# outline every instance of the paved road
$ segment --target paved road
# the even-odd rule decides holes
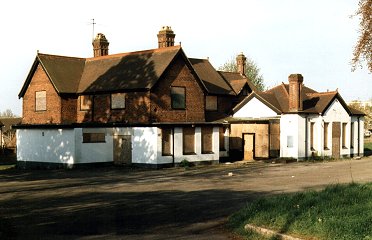
[[[20,171],[21,170],[0,171],[0,239],[174,239],[229,239],[233,237],[224,229],[223,225],[229,215],[243,206],[247,202],[261,196],[312,189],[320,189],[330,184],[353,182],[372,182],[372,156],[361,160],[351,160],[323,163],[303,163],[281,164],[255,163],[207,166],[188,169],[178,168],[155,170],[128,169],[115,167],[94,169],[54,170]]]

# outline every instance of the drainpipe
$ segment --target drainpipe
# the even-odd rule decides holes
[[[175,146],[174,141],[175,143],[174,138],[174,132],[175,128],[172,128],[172,164],[174,168],[175,164],[175,158],[174,153],[175,155],[174,151],[175,149],[174,144]]]
[[[358,139],[357,137],[358,143],[358,150],[357,153],[358,151],[358,156],[360,156],[360,118],[358,115]]]
[[[308,115],[306,115],[305,118],[305,158],[307,161],[308,157]]]

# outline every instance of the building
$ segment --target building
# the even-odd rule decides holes
[[[109,42],[103,34],[99,33],[92,43],[94,58],[79,58],[38,53],[19,95],[23,100],[23,119],[21,124],[17,125],[17,159],[20,166],[29,167],[44,165],[55,167],[70,167],[78,164],[93,163],[108,163],[159,166],[174,166],[185,160],[196,163],[205,162],[218,162],[220,158],[228,156],[228,123],[214,121],[227,117],[232,108],[256,88],[244,76],[244,65],[239,68],[241,72],[235,73],[217,72],[208,60],[188,58],[180,46],[174,46],[175,35],[170,27],[163,27],[158,33],[158,48],[142,51],[108,55]],[[239,64],[244,64],[244,55],[241,55]]]
[[[338,158],[342,157],[363,156],[363,137],[364,113],[348,106],[337,91],[325,92],[318,92],[303,85],[303,76],[299,74],[291,74],[288,78],[288,84],[282,84],[264,92],[252,92],[241,102],[233,108],[232,115],[229,121],[231,125],[231,140],[230,152],[234,148],[240,150],[242,157],[247,160],[259,157],[274,157],[279,156],[283,158],[307,159],[321,157]],[[239,141],[233,142],[235,137]]]

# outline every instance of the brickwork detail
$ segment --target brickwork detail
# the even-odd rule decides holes
[[[25,94],[23,97],[23,117],[22,124],[42,124],[61,123],[61,100],[53,85],[51,83],[47,75],[40,64],[39,64],[36,70]],[[38,91],[46,91],[46,111],[35,111],[36,105],[35,107],[36,100],[35,93]]]

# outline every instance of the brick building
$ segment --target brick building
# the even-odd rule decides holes
[[[228,156],[228,143],[229,126],[223,119],[228,117],[233,107],[255,89],[254,85],[244,76],[245,55],[239,55],[237,61],[239,72],[235,73],[221,72],[215,70],[208,60],[188,58],[181,46],[174,46],[175,35],[171,27],[163,27],[158,33],[158,48],[134,52],[115,54],[109,54],[109,43],[104,34],[99,33],[92,43],[94,58],[79,58],[38,53],[19,95],[23,100],[23,123],[17,126],[18,146],[17,157],[20,165],[29,166],[44,164],[56,166],[71,166],[84,163],[120,163],[143,164],[155,166],[176,165],[185,160],[192,162],[218,162],[220,158]]]

